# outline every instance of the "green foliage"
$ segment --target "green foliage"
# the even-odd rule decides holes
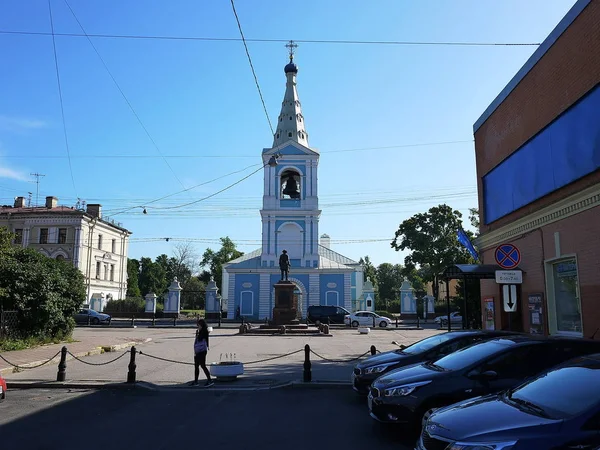
[[[74,326],[73,314],[80,308],[86,298],[85,282],[82,273],[70,263],[49,258],[34,250],[17,247],[9,247],[5,245],[6,234],[0,231],[0,248],[0,300],[4,309],[17,311],[18,323],[13,337],[18,338],[52,339],[57,336],[69,336]]]
[[[14,339],[10,338],[0,341],[0,351],[11,351],[22,350],[35,347],[42,345],[77,342],[69,336],[59,331],[55,337],[46,337],[42,338],[38,337],[28,337],[21,339]]]
[[[182,285],[181,302],[182,307],[188,309],[194,309],[203,310],[205,306],[205,296],[206,298],[205,284],[196,277],[191,277],[186,283]]]
[[[363,274],[365,283],[369,277],[373,285],[375,290],[377,290],[377,270],[370,260],[369,256],[365,256],[364,259],[362,256],[359,260],[359,264],[363,265]]]
[[[388,302],[398,297],[400,288],[403,280],[402,273],[402,266],[398,264],[382,263],[377,267],[376,272],[378,288],[378,298],[383,301]]]
[[[166,292],[169,286],[166,276],[166,272],[162,265],[151,260],[151,258],[143,257],[140,259],[141,267],[139,278],[139,285],[141,293],[144,296],[149,293],[153,293],[159,296]]]
[[[130,298],[131,297],[137,298],[142,296],[139,285],[139,280],[140,262],[136,259],[128,258],[127,265],[127,291],[126,296]]]
[[[209,248],[205,251],[200,262],[200,266],[208,268],[208,270],[204,270],[200,276],[200,280],[207,284],[210,279],[211,274],[219,288],[222,286],[222,266],[226,263],[243,255],[244,253],[236,249],[236,244],[228,237],[221,237],[221,248],[216,252]]]
[[[115,300],[111,300],[105,305],[104,312],[108,314],[115,313],[139,313],[144,312],[145,308],[145,301],[140,298],[125,298],[127,299]]]
[[[389,319],[394,319],[396,314],[397,316],[399,313],[400,312],[395,312],[388,310],[379,310],[375,311],[375,313],[381,316],[391,318]]]
[[[445,204],[430,208],[427,213],[419,213],[404,221],[400,225],[391,244],[392,248],[398,251],[407,249],[412,252],[405,258],[405,265],[408,271],[417,266],[425,269],[422,274],[422,281],[427,282],[434,282],[434,294],[436,298],[438,293],[437,278],[448,266],[455,264],[474,263],[473,259],[464,247],[458,242],[457,231],[462,225],[462,214],[458,211]],[[466,231],[467,235],[472,238],[474,233]]]

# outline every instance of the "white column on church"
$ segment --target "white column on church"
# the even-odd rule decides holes
[[[276,253],[275,242],[275,234],[276,232],[275,227],[276,223],[275,222],[275,218],[271,217],[269,220],[270,226],[270,231],[269,235],[270,243],[269,255],[273,255]]]

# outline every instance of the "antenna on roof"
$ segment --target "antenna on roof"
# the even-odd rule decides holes
[[[28,200],[27,207],[31,207],[32,193],[33,192],[28,192]]]
[[[36,202],[35,207],[39,206],[39,190],[40,178],[45,177],[45,175],[44,174],[40,174],[36,172],[37,173],[30,173],[30,175],[37,179],[36,180],[35,182],[36,184]]]

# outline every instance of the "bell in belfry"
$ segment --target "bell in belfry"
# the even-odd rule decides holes
[[[300,193],[298,189],[298,186],[293,174],[289,173],[286,180],[286,184],[284,190],[283,189],[283,194],[295,199],[300,197]]]

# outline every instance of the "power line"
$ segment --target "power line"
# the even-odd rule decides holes
[[[252,61],[242,29],[240,21],[235,7],[234,0],[230,0],[232,8],[237,24],[245,50],[249,63],[254,79],[260,98],[268,123],[271,132],[271,136],[274,136],[274,131],[268,112],[262,93],[254,67]]]
[[[450,145],[466,143],[473,143],[474,139],[464,140],[403,144],[387,146],[371,147],[320,151],[320,154],[332,154],[350,152],[356,152],[376,150],[385,150],[401,148],[405,148],[446,145]],[[159,158],[162,156],[150,155],[117,155],[71,155],[71,158],[86,159],[146,159]],[[225,158],[229,159],[256,158],[256,155],[163,155],[164,158],[182,159],[191,158],[189,159],[202,158]],[[52,159],[56,159],[65,158],[65,156],[55,155],[29,155],[25,154],[9,155],[2,155],[3,158]]]
[[[74,177],[70,155],[70,151],[68,138],[65,119],[63,99],[57,55],[55,36],[54,29],[52,10],[51,5],[51,0],[48,0],[49,16],[51,28],[52,36],[53,52],[59,97],[63,130],[64,137],[71,179],[74,191],[77,197],[77,191],[75,185]]]
[[[539,46],[542,44],[537,42],[523,43],[499,42],[471,42],[449,41],[388,41],[348,40],[304,39],[295,39],[295,42],[311,44],[330,44],[353,45],[384,45],[407,46],[461,46],[470,47],[483,46],[487,47],[510,46]],[[131,35],[109,34],[89,34],[67,33],[56,33],[57,36],[74,37],[106,38],[115,39],[150,40],[196,41],[239,42],[244,40],[240,38],[188,36],[154,35]],[[0,30],[0,34],[17,35],[33,35],[46,36],[51,34],[46,32],[25,31],[19,30]],[[270,38],[245,38],[244,42],[269,43],[287,43],[289,39]]]
[[[118,83],[102,57],[81,23],[73,10],[67,0],[64,0],[66,4],[79,26],[107,72],[123,98],[149,139],[172,173],[175,178],[184,189],[187,189],[162,153],[156,142],[150,134],[148,130],[141,120],[139,116]]]

